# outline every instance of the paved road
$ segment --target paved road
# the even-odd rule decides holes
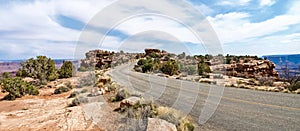
[[[112,77],[112,79],[122,85],[134,90],[144,93],[144,96],[154,100],[160,104],[178,109],[192,116],[195,121],[198,121],[202,110],[204,110],[205,104],[208,96],[212,97],[212,100],[207,101],[206,105],[219,105],[214,113],[206,123],[198,125],[197,130],[268,130],[272,131],[277,130],[300,130],[300,95],[274,92],[268,92],[234,88],[225,88],[220,103],[218,104],[218,93],[210,92],[210,89],[224,89],[221,87],[199,83],[166,78],[153,75],[144,74],[131,71],[133,65],[128,64],[117,67],[109,73]],[[209,106],[206,110],[213,110],[213,106]]]

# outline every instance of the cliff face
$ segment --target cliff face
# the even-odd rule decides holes
[[[215,70],[219,70],[221,69],[224,71],[225,71],[226,75],[231,76],[247,78],[251,78],[268,77],[272,77],[279,78],[279,74],[278,73],[275,69],[276,65],[272,62],[268,60],[251,60],[247,62],[234,63],[230,64],[223,64],[221,68],[220,67],[221,66],[216,67],[212,67],[214,71]]]

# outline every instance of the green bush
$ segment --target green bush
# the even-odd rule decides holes
[[[73,91],[75,92],[72,92],[68,98],[73,98],[79,95],[79,92],[77,91]]]
[[[31,77],[35,79],[39,79],[41,83],[45,83],[45,81],[53,81],[57,79],[58,78],[58,74],[56,69],[55,67],[55,63],[52,59],[48,58],[45,56],[37,56],[37,58],[36,59],[32,58],[22,63],[21,64],[21,69],[17,72],[17,76],[24,77]]]
[[[140,66],[142,66],[147,63],[147,60],[145,59],[141,59],[136,63]]]
[[[147,72],[151,72],[153,69],[153,64],[151,63],[145,63],[142,67],[142,69],[143,73]]]
[[[24,81],[19,77],[13,77],[15,78],[10,77],[8,78],[1,79],[0,84],[2,87],[2,91],[4,92],[8,92],[9,94],[3,99],[10,100],[16,100],[14,99],[19,98],[27,94],[30,95],[38,95],[39,93],[36,87],[34,86],[30,83]]]
[[[5,72],[1,74],[1,78],[0,79],[10,78],[11,76],[12,75],[8,72]]]
[[[184,124],[185,130],[190,131],[194,131],[195,127],[192,123],[189,122]]]
[[[151,57],[147,57],[147,59],[140,59],[137,64],[139,68],[140,66],[142,68],[142,72],[144,73],[153,71],[154,64],[152,58]]]
[[[68,61],[64,61],[62,66],[59,70],[58,72],[59,76],[59,78],[69,78],[73,76],[73,72],[74,66],[72,62]]]
[[[163,63],[161,69],[160,69],[162,72],[171,76],[176,74],[177,72],[178,74],[179,68],[179,64],[174,60],[168,60],[167,62]]]
[[[62,86],[60,87],[56,89],[55,88],[54,94],[59,94],[67,92],[71,90],[72,89],[64,86]]]
[[[206,73],[211,73],[211,71],[209,65],[205,64],[207,63],[201,62],[198,64],[198,74],[200,75],[204,75]]]
[[[148,56],[152,58],[160,58],[162,56],[157,54],[158,53],[153,52],[148,55]]]

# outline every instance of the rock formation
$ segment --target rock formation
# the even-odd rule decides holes
[[[239,63],[225,64],[214,66],[211,67],[213,71],[221,70],[225,71],[226,75],[231,76],[247,78],[269,77],[271,77],[280,78],[278,73],[275,69],[276,65],[272,62],[268,60],[251,60],[246,63],[240,62]]]
[[[167,52],[163,50],[162,51],[158,49],[145,49],[145,54],[146,52],[145,56],[147,56],[153,53],[155,53],[155,54],[160,56],[164,56],[168,55],[168,52]]]
[[[105,51],[101,50],[93,50],[86,53],[86,59],[81,60],[81,66],[86,67],[90,67],[103,68],[104,66],[109,67],[112,62],[113,57],[114,53],[114,52]]]

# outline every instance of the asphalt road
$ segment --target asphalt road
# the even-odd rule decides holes
[[[197,130],[268,130],[272,131],[279,130],[300,130],[300,95],[275,92],[268,92],[234,88],[228,88],[230,87],[223,88],[219,86],[198,83],[194,82],[172,79],[141,73],[131,71],[133,65],[127,64],[117,67],[109,73],[112,77],[112,79],[122,85],[127,87],[131,90],[139,91],[147,98],[152,99],[163,105],[175,108],[191,116],[197,123],[200,119],[199,118],[200,114],[202,118],[210,118],[203,124],[198,124]],[[208,114],[213,112],[212,117]],[[220,91],[224,93],[220,96]],[[215,111],[213,106],[217,107]],[[210,97],[209,101],[206,99]]]

